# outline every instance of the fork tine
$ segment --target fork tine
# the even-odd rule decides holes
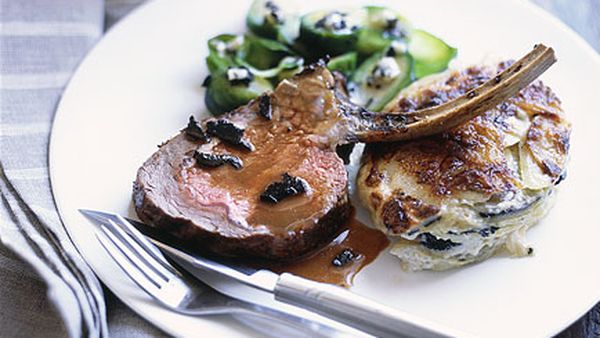
[[[106,251],[113,259],[117,264],[128,276],[132,280],[147,293],[153,296],[159,291],[159,286],[153,281],[146,277],[144,273],[137,268],[113,243],[106,234],[96,231],[96,237]]]
[[[174,274],[171,270],[167,270],[164,266],[164,263],[159,262],[154,255],[151,255],[150,252],[140,245],[137,241],[133,239],[131,235],[127,234],[123,228],[122,228],[113,221],[109,219],[108,222],[111,227],[106,227],[113,231],[113,234],[117,237],[124,243],[129,246],[132,251],[136,253],[139,258],[145,262],[147,266],[153,270],[162,277],[167,280],[171,278]]]
[[[153,257],[166,269],[178,275],[180,273],[168,262],[164,256],[156,246],[150,243],[150,242],[138,229],[133,226],[130,222],[120,215],[115,215],[120,224],[131,237],[134,240]]]
[[[113,221],[112,226],[116,226],[125,230],[129,237],[136,241],[139,245],[142,248],[160,264],[167,270],[180,277],[180,273],[167,261],[158,248],[151,244],[147,238],[127,219],[117,214],[108,213],[95,210],[83,209],[79,209],[80,212],[86,216],[102,224],[106,224],[108,222]]]
[[[102,225],[100,227],[103,233],[113,246],[117,248],[120,253],[131,263],[127,265],[129,269],[125,269],[125,264],[121,267],[128,273],[132,270],[136,270],[142,273],[146,280],[148,280],[154,284],[156,288],[160,289],[163,285],[167,283],[168,279],[158,273],[144,262],[139,256],[138,253],[133,250],[116,236],[114,230],[106,226]]]

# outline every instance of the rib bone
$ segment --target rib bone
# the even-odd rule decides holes
[[[434,107],[408,113],[399,112],[387,113],[373,113],[358,109],[352,109],[348,117],[351,119],[349,139],[364,142],[382,142],[407,140],[436,134],[457,126],[493,108],[507,99],[515,95],[533,81],[551,66],[556,60],[553,49],[541,44],[537,44],[532,51],[495,77],[455,99]]]

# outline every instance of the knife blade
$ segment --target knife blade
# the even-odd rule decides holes
[[[160,240],[149,236],[150,240],[164,253],[177,261],[186,262],[180,265],[194,276],[204,281],[203,276],[198,270],[219,276],[228,282],[238,283],[272,295],[275,300],[303,308],[373,335],[381,337],[471,337],[467,333],[456,330],[408,313],[391,308],[337,286],[312,281],[287,273],[277,274],[268,270],[252,268],[225,258],[205,256],[186,252]],[[106,224],[109,220],[120,226],[126,231],[138,231],[138,227],[142,229],[150,229],[151,227],[135,220],[129,220],[117,214],[92,210],[80,209],[81,213],[96,224]]]

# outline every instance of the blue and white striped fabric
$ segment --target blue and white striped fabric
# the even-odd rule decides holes
[[[68,238],[57,213],[51,192],[48,171],[48,141],[55,109],[64,88],[78,64],[103,33],[105,24],[110,25],[141,0],[106,1],[106,10],[104,0],[0,0],[0,190],[1,194],[0,215],[0,281],[0,336],[45,337],[61,336],[82,337],[108,337],[106,302],[101,285]],[[156,335],[161,334],[113,299],[108,317],[116,318],[110,334],[123,337]]]

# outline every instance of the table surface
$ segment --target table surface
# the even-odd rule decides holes
[[[535,3],[548,11],[560,19],[572,28],[578,33],[600,53],[600,0],[531,0]],[[585,337],[587,338],[596,337],[600,337],[600,302],[583,317],[557,336],[557,338]],[[560,306],[560,304],[553,304],[552,306]]]

